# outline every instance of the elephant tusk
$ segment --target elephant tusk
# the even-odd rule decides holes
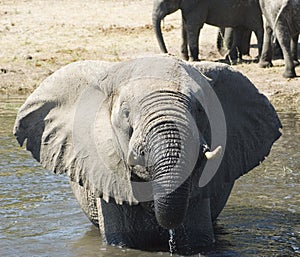
[[[103,192],[102,199],[107,203],[109,203],[109,195],[108,195],[104,193]]]
[[[207,151],[205,152],[205,156],[207,159],[208,160],[212,160],[220,156],[222,152],[222,146],[218,146],[214,151]]]

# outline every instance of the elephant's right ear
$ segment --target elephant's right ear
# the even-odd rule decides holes
[[[221,192],[222,186],[227,182],[233,183],[237,179],[244,174],[248,172],[261,163],[270,152],[272,145],[281,135],[281,123],[274,108],[267,98],[262,94],[258,90],[249,79],[228,65],[209,62],[199,62],[201,63],[192,64],[201,74],[206,76],[209,85],[202,83],[198,83],[200,88],[199,92],[205,92],[206,102],[209,110],[211,138],[215,138],[214,148],[220,144],[223,149],[223,158],[216,159],[213,169],[206,169],[206,173],[202,174],[199,185],[207,187],[211,193]],[[197,78],[196,72],[192,77]],[[214,164],[214,160],[210,163]],[[212,170],[216,171],[214,174]]]
[[[113,145],[114,137],[110,120],[110,112],[113,90],[112,80],[115,74],[111,71],[116,64],[97,61],[84,61],[71,64],[57,71],[45,80],[30,96],[19,110],[14,129],[14,134],[21,146],[27,138],[26,148],[32,153],[34,158],[40,162],[42,166],[57,173],[67,173],[71,180],[107,200],[110,195],[118,201],[124,201],[133,202],[128,174],[118,174],[119,170],[124,172],[124,167],[117,167],[122,165],[117,148]]]

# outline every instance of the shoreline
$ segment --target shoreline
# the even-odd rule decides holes
[[[123,61],[139,57],[160,54],[160,52],[151,23],[152,2],[145,0],[122,0],[110,1],[104,0],[97,2],[89,0],[83,2],[78,0],[72,1],[72,5],[68,0],[61,0],[54,5],[51,1],[43,2],[36,0],[22,0],[18,1],[10,0],[2,4],[2,9],[0,17],[0,32],[1,38],[0,45],[2,52],[0,60],[0,100],[16,96],[27,97],[48,76],[66,64],[76,61],[84,60]],[[273,60],[274,67],[265,69],[259,68],[257,63],[253,61],[257,53],[255,37],[252,37],[249,62],[231,66],[249,78],[259,91],[267,96],[278,112],[300,112],[300,66],[296,67],[297,78],[287,79],[282,77],[284,66],[283,60]],[[180,11],[166,17],[163,23],[163,33],[169,52],[180,58],[181,28],[181,18]],[[223,57],[217,52],[216,41],[218,28],[205,24],[201,32],[199,42],[200,56],[201,60],[210,61],[219,61]]]

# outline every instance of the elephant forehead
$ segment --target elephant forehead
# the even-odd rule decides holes
[[[179,92],[186,95],[190,94],[189,86],[185,84],[180,81],[171,80],[167,80],[159,78],[140,78],[138,79],[130,80],[125,84],[120,87],[119,95],[121,99],[128,100],[139,101],[146,96],[155,92],[161,92],[168,91]]]

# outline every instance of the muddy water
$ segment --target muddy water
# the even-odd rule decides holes
[[[24,99],[0,100],[0,247],[0,256],[7,256],[151,256],[171,256],[167,253],[151,253],[108,246],[101,242],[98,231],[91,225],[80,209],[71,192],[66,176],[57,176],[44,170],[31,157],[29,153],[19,148],[12,134],[12,129],[17,108]],[[280,117],[284,126],[282,138],[275,144],[269,157],[261,166],[238,180],[227,205],[220,216],[216,228],[217,244],[202,253],[206,256],[300,256],[300,114],[286,113],[281,113]]]

